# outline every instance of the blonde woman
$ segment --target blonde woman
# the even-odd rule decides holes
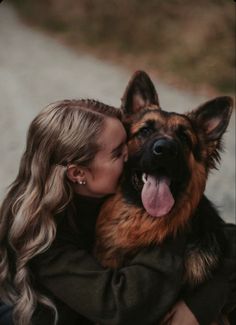
[[[127,157],[126,134],[121,121],[121,111],[101,103],[89,100],[65,100],[48,105],[32,122],[28,132],[26,149],[21,160],[18,176],[11,186],[1,208],[0,217],[0,297],[3,302],[13,306],[13,315],[14,323],[20,325],[37,324],[44,325],[57,324],[64,325],[101,323],[102,324],[151,324],[165,315],[176,300],[181,289],[181,278],[183,270],[181,256],[183,252],[184,237],[167,242],[160,253],[158,248],[146,248],[131,260],[129,266],[117,270],[103,269],[92,256],[91,252],[94,241],[94,232],[96,220],[100,207],[108,195],[115,192]],[[183,301],[177,304],[174,315],[168,320],[168,324],[207,324],[214,320],[224,305],[228,291],[227,278],[219,273],[204,286],[193,292]],[[202,313],[202,298],[209,301],[211,305],[207,312]],[[5,323],[10,325],[10,318]]]

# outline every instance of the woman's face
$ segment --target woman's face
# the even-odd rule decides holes
[[[94,159],[87,168],[84,169],[84,178],[87,184],[76,186],[76,192],[83,195],[95,197],[101,197],[115,192],[121,175],[123,170],[124,164],[128,156],[126,143],[127,137],[125,130],[122,124],[118,119],[107,117],[105,120],[105,126],[102,133],[98,139],[98,143],[101,148],[96,155]]]

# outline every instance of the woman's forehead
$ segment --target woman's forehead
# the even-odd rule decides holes
[[[98,143],[101,147],[101,149],[106,150],[112,150],[119,146],[122,142],[125,142],[127,137],[126,134],[125,130],[120,120],[113,118],[107,118],[104,123],[104,127],[98,140]]]

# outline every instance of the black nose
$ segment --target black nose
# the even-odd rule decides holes
[[[169,139],[160,139],[156,141],[155,142],[153,145],[153,153],[156,157],[157,156],[165,158],[169,157],[172,158],[176,156],[177,156],[177,145],[173,140]]]

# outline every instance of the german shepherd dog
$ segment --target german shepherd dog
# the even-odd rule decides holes
[[[182,232],[188,233],[188,241],[184,258],[186,284],[196,285],[205,280],[218,265],[225,248],[225,242],[222,226],[223,221],[219,216],[213,205],[204,194],[207,178],[210,170],[215,168],[220,159],[220,152],[222,148],[222,137],[228,125],[232,111],[233,102],[230,97],[218,97],[205,103],[198,108],[186,114],[165,111],[160,107],[157,93],[153,84],[146,72],[138,71],[134,75],[128,85],[122,99],[122,107],[124,114],[124,123],[127,130],[129,159],[125,166],[124,174],[119,188],[116,194],[106,201],[97,220],[95,254],[103,266],[115,268],[125,264],[126,260],[141,247],[162,244],[167,237],[173,237]]]

